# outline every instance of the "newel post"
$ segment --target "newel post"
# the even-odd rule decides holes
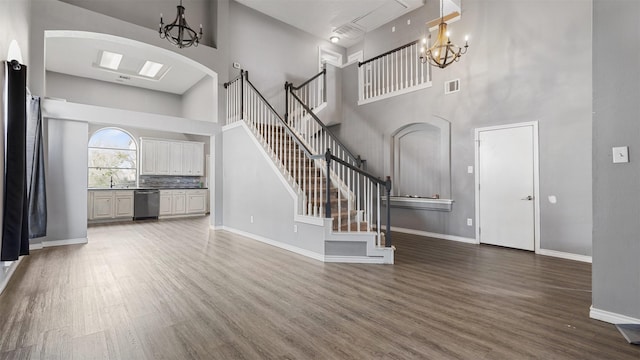
[[[331,204],[330,191],[329,191],[331,183],[330,178],[330,171],[331,159],[332,155],[330,149],[327,149],[325,154],[326,168],[326,182],[325,189],[326,195],[325,214],[325,218],[329,219],[332,217],[331,210]]]
[[[392,187],[392,184],[390,176],[386,176],[385,189],[387,202],[386,200],[386,223],[385,246],[387,247],[392,247],[391,234],[391,210],[390,204],[391,202],[390,195]]]

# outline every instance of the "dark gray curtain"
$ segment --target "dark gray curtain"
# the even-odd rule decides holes
[[[44,158],[42,126],[41,103],[39,97],[27,95],[27,134],[26,139],[27,147],[26,160],[28,199],[28,213],[29,235],[30,239],[42,237],[46,236],[47,218],[46,188],[45,183]]]
[[[26,81],[27,70],[25,66],[13,61],[4,63],[5,71],[6,111],[5,128],[5,151],[4,155],[5,161],[4,174],[5,180],[4,185],[4,202],[2,240],[0,252],[0,260],[5,261],[17,260],[19,255],[29,255],[28,218],[28,210],[26,176]]]

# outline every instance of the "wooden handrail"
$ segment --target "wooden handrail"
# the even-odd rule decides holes
[[[369,59],[362,62],[359,62],[358,65],[360,67],[368,63],[376,60],[385,56],[401,50],[407,48],[416,44],[420,42],[420,40],[416,40],[412,42],[399,47]]]

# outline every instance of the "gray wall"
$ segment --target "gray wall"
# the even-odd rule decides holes
[[[165,24],[171,23],[175,18],[179,1],[173,0],[138,0],[130,1],[98,0],[62,0],[63,2],[78,6],[95,12],[109,16],[118,18],[125,21],[157,31],[161,12]],[[185,8],[185,16],[189,24],[196,31],[201,23],[203,26],[203,37],[202,44],[213,46],[215,42],[215,6],[216,2],[207,0],[190,0],[182,2]]]
[[[340,136],[353,150],[367,158],[370,172],[381,175],[391,174],[389,163],[389,137],[397,129],[404,125],[439,116],[451,122],[451,158],[452,196],[455,201],[452,213],[403,210],[393,210],[393,225],[418,230],[474,238],[475,229],[466,225],[466,218],[474,218],[474,174],[467,174],[467,166],[474,164],[474,129],[487,126],[534,121],[539,121],[540,146],[541,248],[583,255],[591,255],[591,53],[591,0],[554,2],[551,12],[547,2],[506,0],[502,1],[465,1],[461,20],[451,25],[452,40],[460,42],[466,33],[470,34],[470,50],[459,62],[445,69],[433,69],[433,86],[427,89],[361,106],[357,106],[357,65],[351,65],[343,70],[344,117],[339,129]],[[391,34],[390,23],[367,35],[360,48],[364,48],[366,58],[416,39],[423,33],[422,24],[436,17],[425,12],[428,7],[413,12],[395,21],[396,32]],[[450,95],[443,95],[444,80],[461,79],[461,91]],[[564,56],[557,56],[559,49],[572,55],[570,61]],[[547,199],[551,195],[557,196],[558,204],[551,204]],[[407,19],[417,26],[406,26]]]
[[[191,119],[206,121],[214,121],[217,115],[214,111],[213,93],[215,84],[213,82],[213,78],[210,76],[206,76],[195,84],[182,95],[182,109],[181,116]]]
[[[70,102],[142,112],[182,117],[182,96],[174,94],[90,79],[50,71],[46,71],[46,93],[48,97],[65,99]]]
[[[242,126],[226,130],[223,134],[223,185],[224,189],[223,200],[223,217],[225,226],[274,240],[319,254],[324,254],[324,227],[298,223],[298,232],[294,234],[294,200],[278,177],[276,172],[269,164],[256,144]],[[249,221],[252,215],[255,222]]]
[[[593,17],[593,80],[594,94],[593,139],[593,268],[592,276],[593,286],[593,307],[599,309],[640,319],[640,223],[638,219],[640,212],[640,168],[638,164],[640,151],[640,109],[638,100],[640,96],[640,80],[637,68],[640,61],[640,44],[637,39],[640,34],[640,3],[635,1],[594,0]],[[612,150],[613,146],[629,146],[631,162],[626,164],[612,164]],[[616,57],[612,63],[612,54]]]
[[[239,62],[242,68],[248,71],[250,80],[258,89],[273,105],[279,113],[284,114],[284,84],[286,80],[298,84],[318,73],[318,48],[321,46],[345,55],[345,49],[335,45],[326,40],[320,39],[298,29],[267,16],[234,1],[230,1],[229,12],[231,20],[229,24],[230,43],[229,50],[229,62]],[[239,75],[239,70],[229,69],[231,76]]]
[[[48,217],[47,237],[44,241],[79,239],[87,237],[87,191],[78,191],[78,189],[87,189],[87,162],[88,124],[84,122],[69,121],[54,119],[48,119],[48,163],[56,165],[47,167],[47,195]]]

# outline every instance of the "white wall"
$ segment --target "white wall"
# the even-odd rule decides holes
[[[54,72],[46,71],[46,91],[47,97],[65,99],[70,102],[136,111],[173,116],[182,118],[182,96],[174,94],[96,80]]]

